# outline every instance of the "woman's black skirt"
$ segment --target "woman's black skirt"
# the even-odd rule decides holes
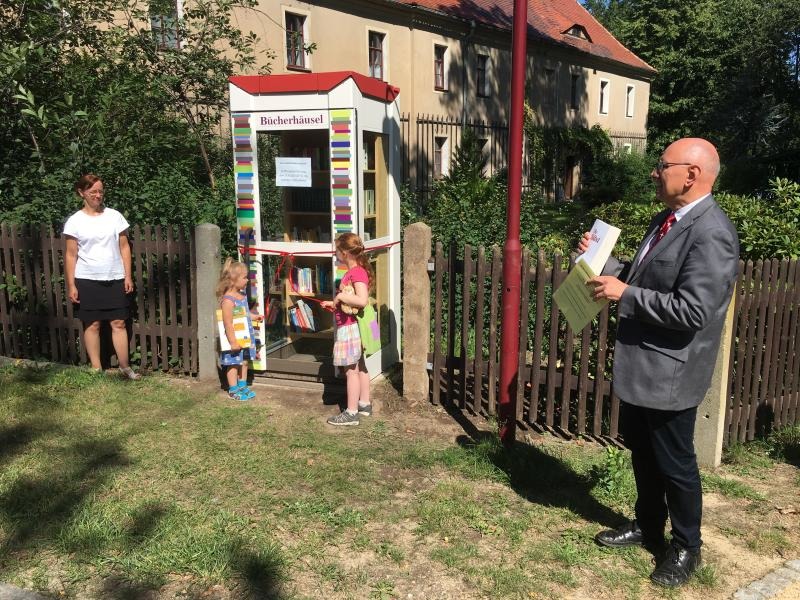
[[[85,323],[110,320],[128,319],[130,315],[129,299],[124,290],[124,283],[123,279],[107,281],[85,279],[76,279],[75,281],[78,292],[79,302],[76,306],[75,316]]]

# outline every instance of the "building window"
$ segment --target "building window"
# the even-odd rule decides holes
[[[449,152],[448,137],[434,137],[434,179],[440,179],[448,174],[449,170]]]
[[[476,58],[476,88],[477,96],[482,97],[488,97],[489,95],[488,79],[487,74],[489,62],[489,57],[486,55],[478,54]]]
[[[556,70],[548,68],[545,71],[545,82],[544,105],[547,108],[551,109],[555,107],[557,94],[557,89]]]
[[[574,24],[574,25],[562,33],[570,36],[581,39],[586,40],[590,42],[592,41],[587,31],[583,26],[578,24]]]
[[[633,85],[627,85],[626,92],[626,106],[625,111],[626,117],[634,117],[634,111],[635,89]]]
[[[384,79],[384,71],[383,67],[384,61],[384,52],[383,50],[385,35],[381,33],[370,31],[368,36],[369,52],[369,76],[378,79]]]
[[[174,49],[178,49],[180,45],[179,41],[178,20],[182,12],[182,7],[180,2],[165,2],[164,0],[151,2],[149,7],[151,31],[158,50]]]
[[[446,91],[446,86],[445,67],[447,46],[434,45],[434,88],[439,91]]]
[[[601,114],[608,114],[609,106],[610,82],[607,80],[600,80],[599,112]]]
[[[577,110],[579,107],[579,87],[580,75],[572,73],[571,75],[570,88],[570,108],[573,110]]]
[[[285,17],[286,40],[287,56],[287,67],[305,68],[305,36],[304,32],[306,17],[301,15],[286,12]]]
[[[630,143],[625,143],[622,145],[623,151],[623,153],[628,154],[632,154],[632,144]]]

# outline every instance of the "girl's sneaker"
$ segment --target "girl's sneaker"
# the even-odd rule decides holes
[[[245,401],[249,400],[256,395],[245,386],[234,386],[228,389],[228,394],[231,399],[239,401]]]
[[[371,404],[363,405],[359,404],[358,407],[358,414],[361,416],[372,416],[372,404],[370,403]]]
[[[240,397],[239,400],[244,401],[250,400],[256,397],[255,392],[245,385],[240,387],[239,390]]]
[[[345,410],[342,412],[327,419],[327,423],[336,426],[359,426],[359,413],[350,414]]]
[[[133,371],[129,366],[125,368],[120,368],[120,372],[123,377],[129,380],[136,381],[141,379],[141,375]]]

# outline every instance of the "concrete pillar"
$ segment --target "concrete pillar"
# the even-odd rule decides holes
[[[197,293],[198,337],[199,344],[198,353],[198,379],[205,380],[218,380],[216,339],[216,326],[215,311],[217,307],[215,289],[219,278],[220,266],[221,232],[217,225],[205,223],[195,227],[195,263],[196,267],[195,284]]]
[[[409,401],[423,401],[428,399],[429,378],[427,370],[427,363],[430,335],[430,309],[431,287],[427,266],[431,255],[432,245],[431,228],[423,223],[415,223],[405,228],[403,244],[403,262],[402,321],[403,337],[402,341],[403,359],[403,396]]]
[[[737,293],[736,289],[730,301],[721,336],[720,345],[716,359],[716,363],[710,386],[702,403],[698,408],[695,430],[695,448],[699,466],[706,468],[716,468],[721,464],[724,430],[728,399],[728,389],[730,354],[733,350],[733,333],[735,314],[735,299]]]

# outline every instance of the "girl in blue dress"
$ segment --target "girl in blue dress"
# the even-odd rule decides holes
[[[261,317],[249,310],[247,298],[244,293],[247,283],[247,267],[242,263],[227,257],[222,269],[216,291],[220,305],[225,334],[230,345],[230,350],[220,351],[219,365],[225,370],[229,396],[233,399],[244,401],[254,398],[255,394],[247,385],[247,374],[248,362],[256,357],[255,337],[253,326],[253,320],[259,321]],[[241,347],[235,335],[233,319],[235,307],[243,308],[246,316],[250,342],[248,347]]]

